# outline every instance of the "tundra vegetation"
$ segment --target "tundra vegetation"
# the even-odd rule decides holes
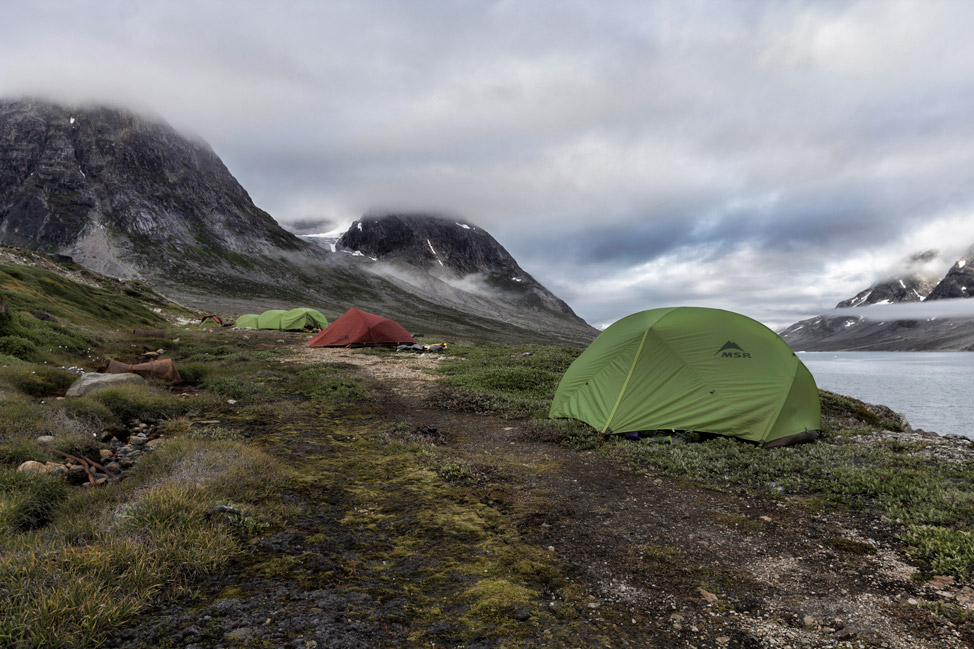
[[[367,592],[378,601],[401,600],[409,642],[418,645],[435,641],[436,620],[453,620],[449,642],[517,646],[519,638],[544,633],[554,647],[579,637],[586,593],[564,575],[551,553],[520,534],[511,511],[475,494],[486,470],[452,455],[448,446],[436,443],[436,431],[417,431],[380,407],[383,388],[343,363],[295,364],[290,357],[303,335],[172,327],[168,321],[187,314],[140,284],[87,285],[30,266],[0,265],[0,616],[0,645],[23,647],[94,647],[153,603],[198,598],[204,578],[233,566],[263,579],[292,575],[310,588],[325,584],[350,594]],[[769,451],[725,438],[686,444],[634,443],[605,437],[583,423],[545,419],[557,382],[579,350],[552,346],[451,345],[427,400],[428,407],[496,416],[518,422],[538,438],[711,489],[887,518],[896,526],[905,556],[926,571],[970,583],[974,561],[974,472],[967,462],[945,463],[923,456],[923,442],[878,441],[864,446],[855,439],[901,425],[884,412],[835,394],[821,393],[826,429],[821,443]],[[96,459],[109,432],[123,430],[132,420],[156,421],[163,440],[118,483],[88,488],[69,484],[60,476],[16,471],[25,460],[60,461],[59,452]],[[180,390],[158,381],[112,388],[81,397],[60,399],[75,377],[66,367],[96,369],[112,357],[129,362],[160,346],[176,362],[186,385]],[[295,525],[314,529],[307,541],[345,548],[340,569],[330,565],[304,570],[292,559],[256,553],[257,545]],[[341,512],[328,520],[311,520],[305,510],[326,501]],[[680,561],[673,548],[642,548],[661,566]],[[126,332],[149,327],[166,328],[166,339],[142,339]],[[546,610],[536,602],[551,595],[575,605]],[[232,599],[248,585],[229,586],[221,595]],[[727,526],[754,524],[725,514]],[[868,553],[870,545],[844,548]],[[593,646],[606,639],[587,635]]]

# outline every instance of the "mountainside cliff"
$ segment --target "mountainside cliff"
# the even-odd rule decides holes
[[[476,235],[451,251],[442,273],[432,273],[416,264],[416,241],[449,248],[446,241],[417,219],[396,231],[399,238],[382,236],[381,260],[330,251],[294,236],[258,207],[211,148],[200,140],[184,137],[163,122],[114,108],[65,106],[38,100],[0,100],[0,243],[66,257],[90,269],[124,279],[140,278],[185,304],[206,310],[239,313],[300,305],[315,306],[333,319],[352,306],[384,313],[411,328],[500,340],[532,340],[586,344],[596,333],[563,303],[536,282],[485,231],[467,224]]]
[[[160,256],[160,252],[205,255],[208,251],[265,254],[275,250],[300,250],[307,246],[282,228],[265,212],[256,207],[219,158],[204,142],[186,139],[161,121],[144,118],[123,110],[101,107],[68,107],[36,100],[0,101],[0,242],[47,252],[59,252],[92,269],[122,276],[137,276],[142,266],[153,265],[143,257]]]

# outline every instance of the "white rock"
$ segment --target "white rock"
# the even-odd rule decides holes
[[[66,396],[71,397],[83,396],[103,389],[120,385],[131,384],[140,385],[145,383],[145,379],[138,375],[130,373],[114,374],[106,374],[91,372],[85,374],[77,379],[66,392]]]

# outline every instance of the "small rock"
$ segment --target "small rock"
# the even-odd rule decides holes
[[[908,604],[911,605],[915,606],[919,604],[918,600],[917,600],[913,598],[909,598],[907,601]]]
[[[114,457],[114,453],[109,449],[102,449],[98,452],[102,461],[109,460]]]
[[[37,442],[40,444],[50,444],[54,443],[56,438],[53,436],[48,435],[44,435],[37,438]]]
[[[805,615],[802,620],[804,627],[813,627],[817,624],[815,618],[810,615]]]
[[[708,591],[701,587],[698,587],[696,590],[707,603],[714,603],[718,601],[718,597],[714,594]]]
[[[836,638],[840,640],[845,640],[853,638],[857,635],[857,630],[847,627],[840,630],[836,633]]]
[[[227,402],[230,405],[235,405],[237,402],[237,400],[233,399],[228,399]]]
[[[718,644],[725,645],[729,643],[730,641],[730,637],[726,636],[720,636],[715,639]]]
[[[90,372],[78,378],[68,389],[65,396],[70,397],[82,396],[107,388],[125,384],[145,384],[145,379],[139,375],[130,373],[112,374],[106,374]]]
[[[68,473],[68,470],[66,466],[58,463],[49,462],[45,465],[49,467],[50,471],[53,475],[64,475]]]
[[[931,578],[931,580],[927,582],[927,585],[936,588],[943,588],[947,586],[953,585],[955,581],[954,577],[950,576],[942,575],[938,575]]]
[[[124,471],[118,462],[110,462],[104,465],[106,470],[116,475]]]
[[[769,523],[773,522],[773,519],[768,516],[764,515],[759,517],[760,520],[764,522]]]
[[[17,467],[17,472],[30,473],[49,473],[50,469],[43,463],[36,461],[25,461]]]
[[[224,635],[228,640],[243,641],[250,639],[253,634],[253,629],[249,627],[240,627]]]
[[[163,438],[158,438],[150,440],[146,443],[146,447],[148,450],[152,450],[165,441]]]
[[[601,604],[596,601],[592,601],[594,602],[588,602],[587,607],[594,610],[600,608]]]

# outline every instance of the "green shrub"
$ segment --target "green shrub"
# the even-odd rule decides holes
[[[913,560],[928,564],[933,574],[954,576],[965,582],[969,582],[974,573],[974,535],[969,531],[924,525],[910,525],[904,538],[911,547],[907,551],[907,556]]]
[[[0,369],[0,384],[8,386],[26,395],[33,397],[45,397],[62,395],[77,378],[74,374],[48,366],[36,364],[20,364]]]
[[[273,388],[259,381],[268,377],[252,376],[247,381],[228,376],[210,376],[203,381],[203,387],[214,394],[227,399],[232,399],[240,401],[256,401],[269,400],[274,397]]]
[[[202,385],[207,378],[213,373],[213,368],[210,364],[195,362],[183,363],[179,364],[178,369],[181,377],[184,382],[189,384],[198,386]]]
[[[438,381],[444,389],[431,397],[431,404],[446,409],[501,415],[506,418],[545,417],[558,384],[567,368],[578,354],[578,350],[532,345],[511,348],[494,345],[467,345],[451,347],[451,357],[439,365],[436,372],[445,376]]]
[[[67,399],[58,402],[58,406],[70,417],[87,426],[99,428],[116,419],[115,414],[105,403],[96,399],[93,394]]]
[[[239,440],[245,437],[240,431],[220,426],[206,426],[204,427],[195,427],[189,434],[190,439],[211,440]]]
[[[67,485],[63,480],[52,475],[18,472],[12,469],[0,469],[0,532],[20,532],[42,527],[51,521],[58,506],[67,497]]]
[[[322,363],[303,368],[292,377],[289,388],[313,400],[321,400],[336,403],[358,401],[363,400],[366,396],[362,386],[349,377],[349,370],[341,365]]]
[[[157,418],[171,418],[185,413],[192,407],[187,401],[179,399],[167,393],[161,392],[150,386],[140,385],[121,385],[102,390],[88,395],[94,400],[104,405],[114,416],[118,420],[124,422],[132,419]]]
[[[36,345],[31,341],[16,335],[7,335],[0,338],[0,353],[27,361],[37,360],[39,355]]]
[[[12,317],[4,294],[0,291],[0,336],[7,334],[12,321]]]
[[[39,449],[34,435],[23,434],[0,437],[0,464],[12,468],[18,466],[24,462],[31,460],[39,460]]]
[[[309,396],[313,399],[320,400],[325,400],[334,403],[341,403],[359,401],[366,399],[366,393],[358,383],[349,379],[330,379],[323,382],[310,392]]]
[[[13,393],[0,398],[0,438],[15,435],[25,435],[33,437],[49,433],[52,427],[49,410],[21,394]]]

